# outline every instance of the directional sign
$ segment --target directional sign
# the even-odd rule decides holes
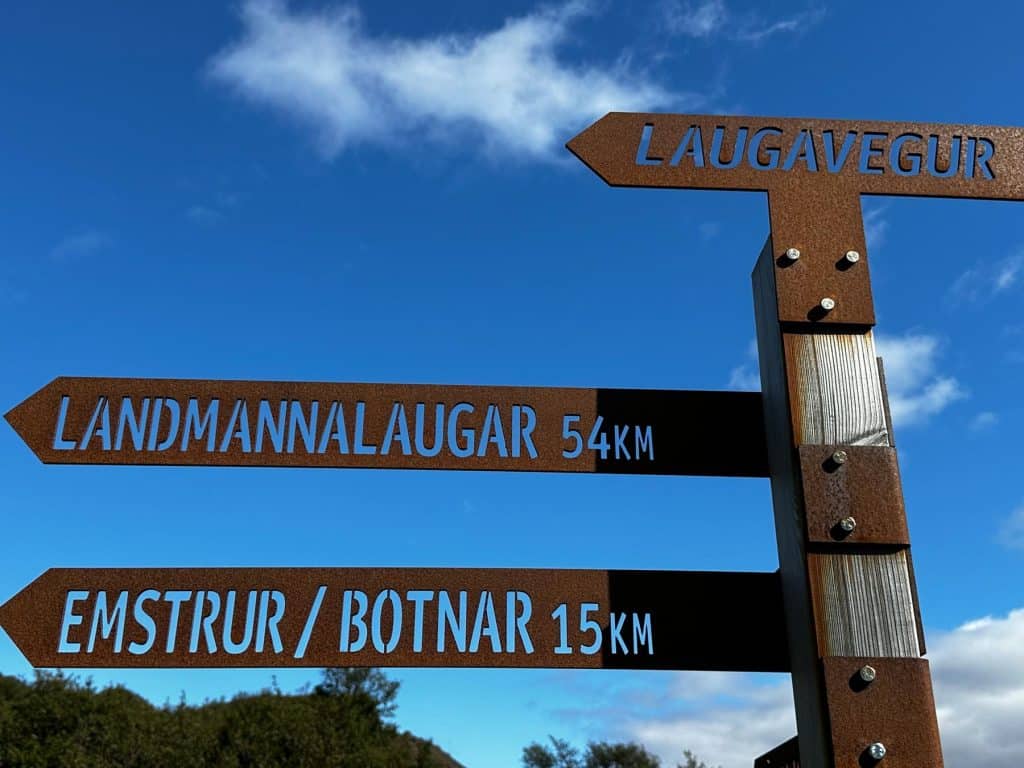
[[[593,668],[787,671],[779,575],[762,573],[471,569],[236,569],[55,569],[48,571],[0,609],[0,624],[35,667],[288,667],[341,666]]]
[[[43,462],[73,464],[276,466],[501,470],[767,477],[768,472],[760,394],[756,393],[519,387],[494,387],[93,378],[58,378],[5,415],[8,421]]]
[[[1023,200],[1024,196],[1024,129],[982,126],[807,119],[612,112],[569,141],[567,147],[606,182],[614,186],[626,186],[769,191],[786,187],[817,187],[839,196],[843,190],[874,194]]]

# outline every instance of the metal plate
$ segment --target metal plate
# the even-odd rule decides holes
[[[754,768],[800,768],[799,751],[799,737],[795,737],[757,758],[754,763]]]
[[[861,193],[871,194],[1024,200],[1024,129],[988,126],[818,119],[610,112],[568,142],[567,148],[610,185],[619,186],[768,191],[801,189],[825,203],[830,195],[852,198]],[[950,170],[949,160],[953,147],[959,148],[956,172],[945,179],[929,171],[932,164],[938,173]],[[715,163],[730,165],[741,129],[746,130],[742,151],[734,168],[715,167]],[[695,146],[696,128],[701,134],[701,151],[684,154]],[[991,145],[992,158],[979,162],[988,147],[981,140]],[[913,173],[915,155],[922,155],[919,172]],[[820,223],[828,227],[835,223],[828,216],[821,216]],[[763,134],[754,146],[757,133],[766,128],[779,133]],[[716,129],[721,129],[720,147],[714,144]],[[752,160],[774,167],[757,168]],[[935,136],[935,149],[932,153],[928,142]],[[813,153],[815,171],[807,159]],[[921,138],[899,140],[902,135]],[[832,145],[825,143],[831,131]],[[844,156],[843,144],[850,143]]]
[[[0,623],[33,666],[73,668],[176,667],[312,667],[335,666],[580,668],[788,671],[780,584],[777,573],[735,573],[516,569],[321,569],[245,568],[189,569],[50,569],[0,609]]]
[[[59,377],[5,415],[8,421],[42,461],[49,463],[88,464],[262,466],[491,470],[767,477],[767,453],[760,393],[743,392],[663,391],[570,388],[317,383]]]
[[[785,189],[773,190],[769,197],[771,245],[776,267],[775,272],[779,320],[783,323],[841,324],[868,327],[875,323],[867,250],[859,195],[833,190],[816,190],[812,196],[804,189]],[[800,258],[793,262],[784,255],[789,248],[800,250]],[[860,257],[854,264],[844,259],[847,251],[856,251]],[[826,311],[821,304],[826,298],[834,302],[834,307]]]
[[[821,446],[801,445],[799,449],[808,541],[816,543],[874,544],[908,546],[910,542],[896,452],[888,447],[839,445]],[[849,535],[840,529],[839,522],[847,517],[853,517],[857,526]],[[832,460],[833,453],[840,450],[848,456],[846,463],[839,465]]]
[[[886,768],[942,768],[943,762],[928,663],[925,659],[878,659],[833,657],[822,659],[826,686],[836,768],[866,768],[877,764]],[[876,741],[886,747],[885,759],[878,763],[867,756],[866,751]],[[866,665],[873,667],[877,675],[873,682],[866,684],[859,677],[859,670]]]

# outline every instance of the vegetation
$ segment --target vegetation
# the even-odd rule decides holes
[[[661,761],[637,743],[616,743],[591,741],[582,752],[566,741],[549,736],[550,745],[532,743],[523,750],[522,762],[523,768],[661,768]],[[707,764],[699,760],[693,753],[686,751],[683,755],[683,761],[675,768],[711,768]]]
[[[387,720],[394,714],[398,684],[376,669],[325,669],[321,683],[311,690],[290,696],[275,690],[202,704],[157,707],[120,686],[99,690],[92,685],[61,674],[38,674],[32,683],[0,675],[0,768],[461,768],[458,763],[429,742],[400,731]]]
[[[191,706],[184,703],[159,707],[122,687],[98,689],[91,683],[59,673],[38,673],[32,682],[0,675],[0,768],[463,768],[433,743],[399,731],[393,723],[399,684],[377,669],[338,668],[324,670],[319,684],[295,694],[283,694],[277,687],[258,693]],[[590,742],[582,752],[563,740],[551,738],[549,745],[534,743],[523,749],[523,768],[661,768],[660,760],[636,743]],[[679,768],[711,768],[688,752]]]

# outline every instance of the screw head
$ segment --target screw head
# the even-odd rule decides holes
[[[855,250],[850,250],[845,253],[844,257],[847,262],[851,264],[857,263],[862,258],[859,252]]]
[[[820,300],[820,305],[821,309],[827,312],[831,311],[835,308],[836,304],[835,300],[830,297],[826,297]]]
[[[840,465],[845,464],[848,460],[848,455],[846,451],[842,450],[838,450],[833,453],[831,458],[834,463]]]
[[[870,745],[868,749],[868,752],[871,758],[875,760],[881,760],[887,755],[887,750],[884,744],[880,742],[877,742]]]
[[[859,670],[858,674],[861,680],[866,683],[871,683],[876,679],[877,675],[876,669],[869,665],[865,665]]]
[[[854,517],[849,516],[842,519],[839,524],[842,530],[847,533],[852,533],[856,529],[857,523]]]
[[[790,261],[796,261],[800,259],[801,253],[799,249],[791,247],[786,250],[785,253],[786,258]]]

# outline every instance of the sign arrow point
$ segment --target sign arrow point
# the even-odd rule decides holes
[[[595,147],[602,142],[602,124],[616,113],[608,113],[593,123],[567,142],[565,147],[593,172],[607,182],[605,177],[594,164],[592,160],[595,156]]]
[[[4,418],[8,423],[41,461],[47,462],[41,451],[52,441],[52,434],[47,434],[48,428],[52,421],[54,410],[53,395],[60,385],[63,377],[58,377],[28,397],[5,414]]]

